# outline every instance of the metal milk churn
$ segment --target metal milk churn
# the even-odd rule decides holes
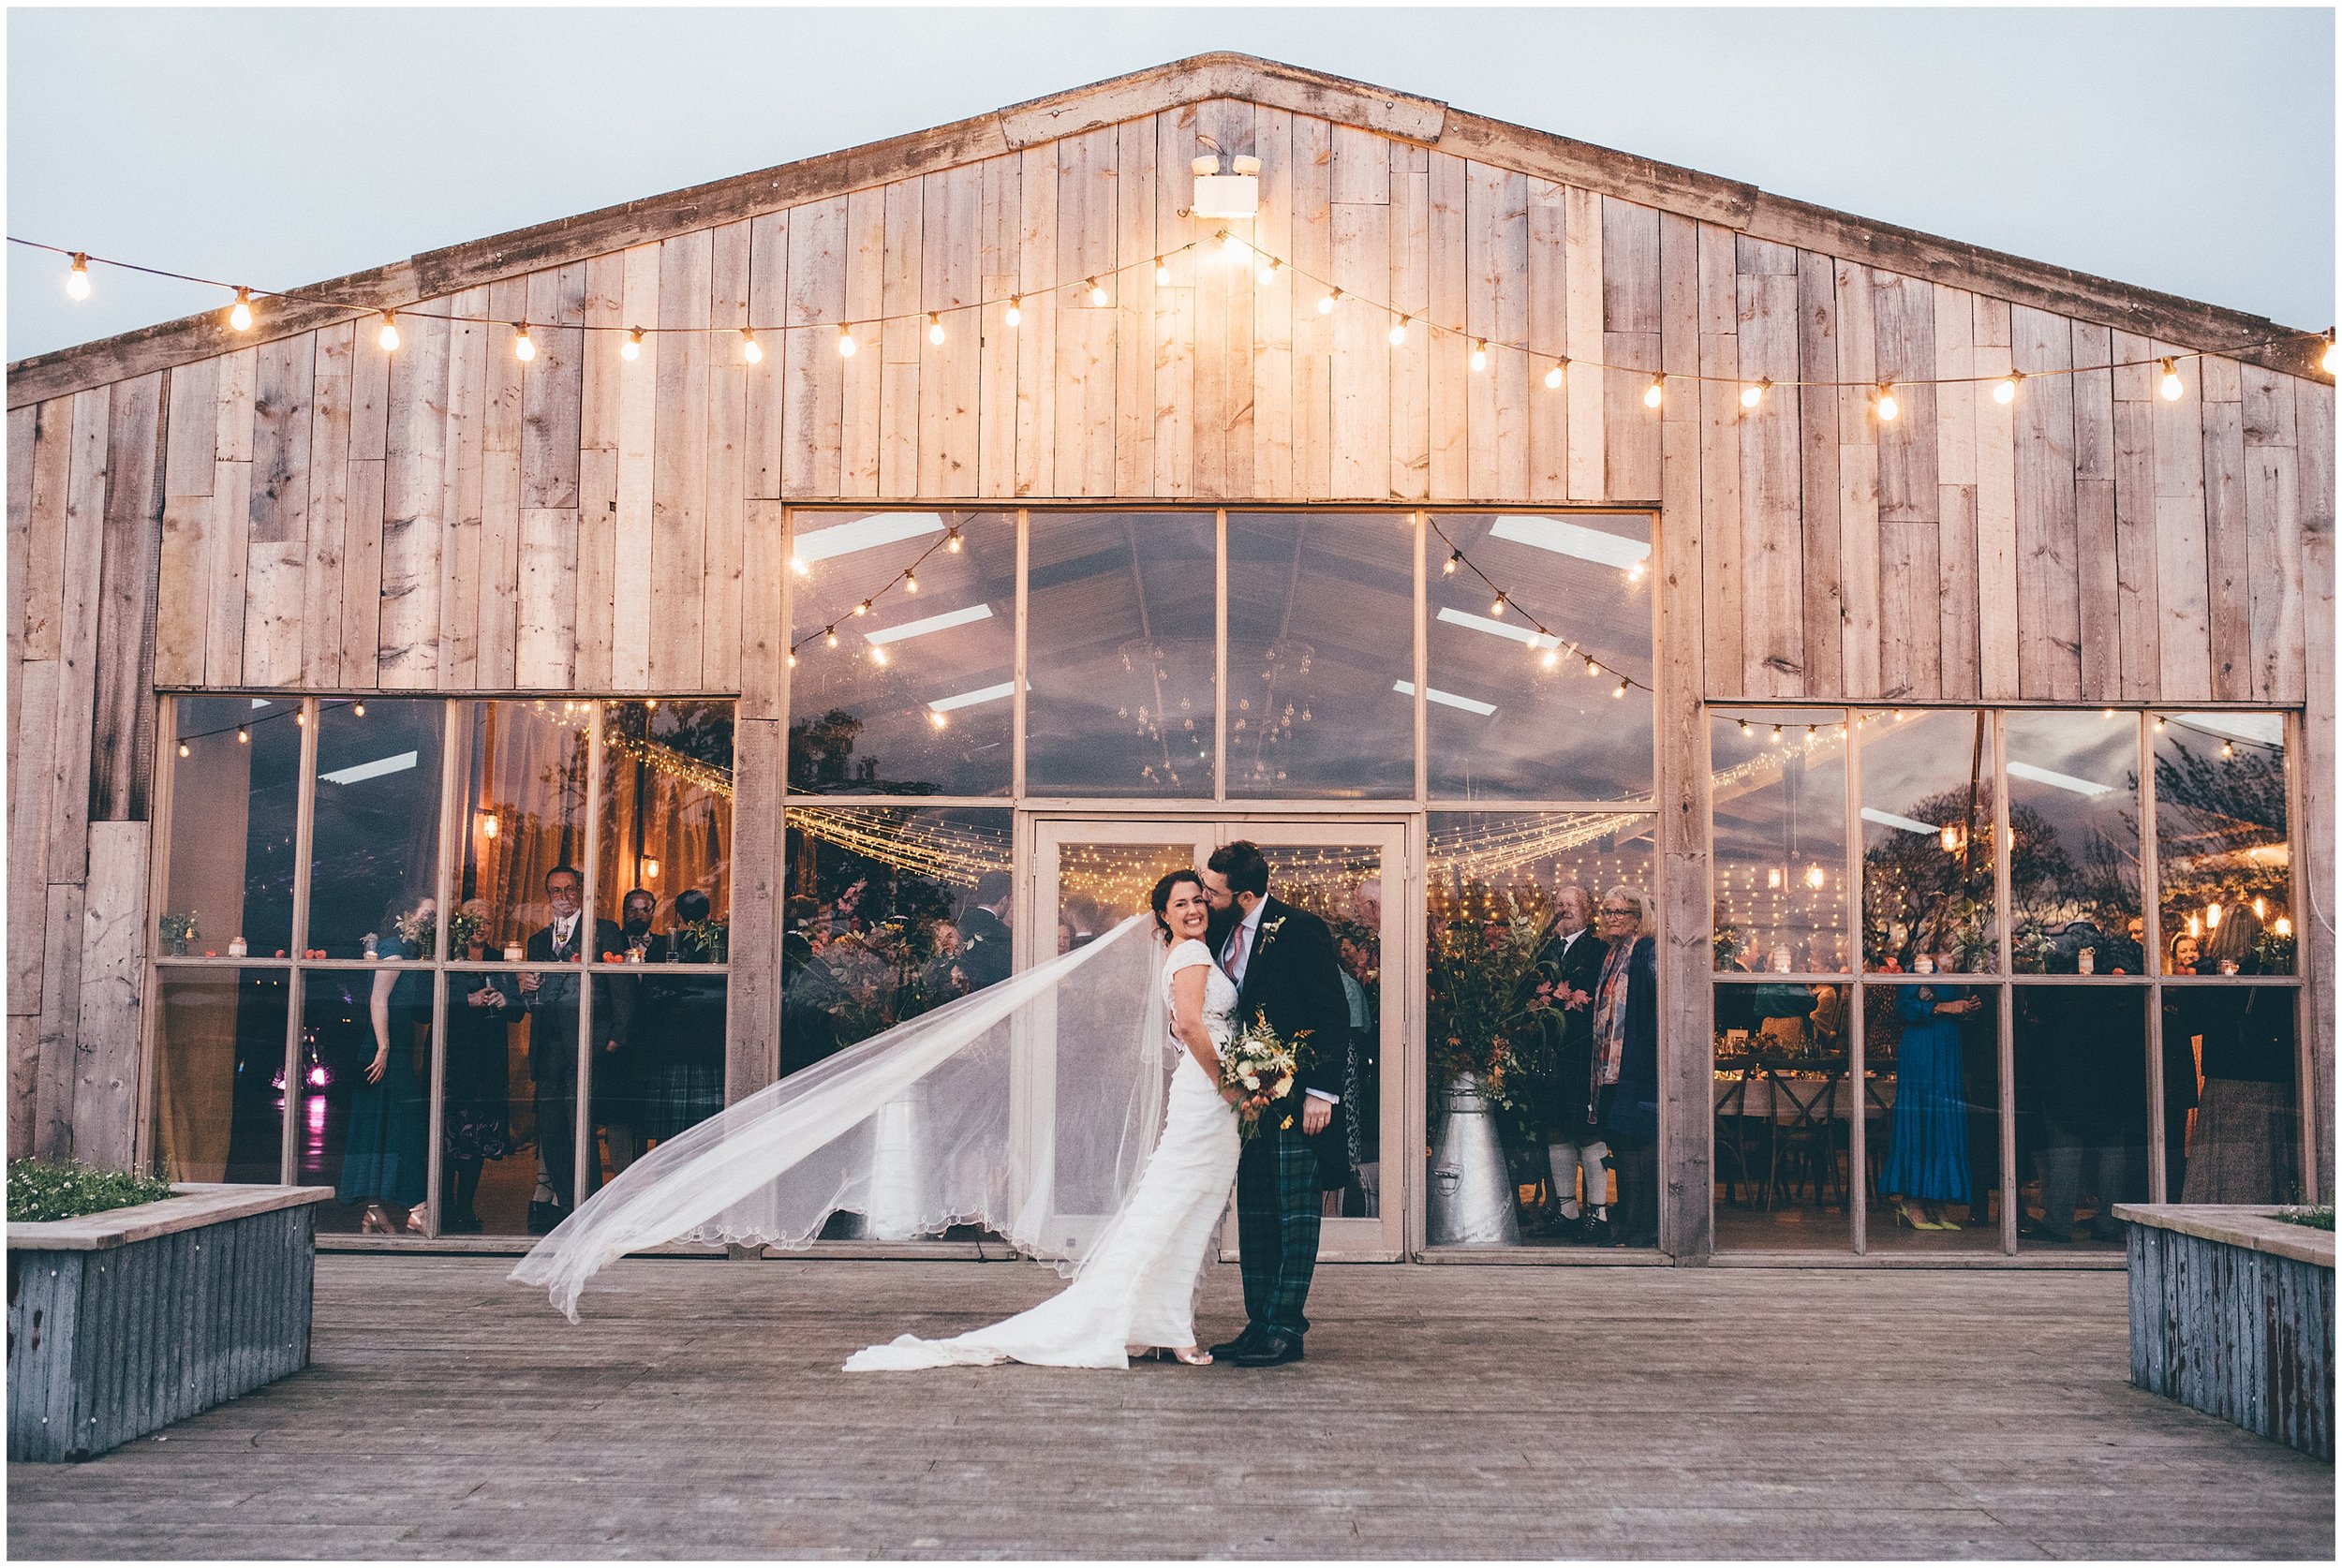
[[[1520,1239],[1514,1194],[1497,1129],[1476,1074],[1460,1073],[1451,1082],[1445,1096],[1446,1112],[1430,1156],[1427,1244],[1433,1246],[1518,1245]]]

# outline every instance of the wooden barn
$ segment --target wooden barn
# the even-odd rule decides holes
[[[2283,1202],[2334,1191],[2335,391],[2324,335],[1856,217],[1395,92],[1240,55],[1209,54],[893,140],[463,244],[218,311],[13,363],[8,375],[8,1127],[11,1147],[215,1180],[334,1185],[319,1225],[355,1246],[518,1247],[656,1142],[828,1053],[1111,929],[1162,873],[1240,837],[1264,848],[1277,892],[1332,923],[1352,1013],[1327,1255],[1386,1260],[2120,1262],[2117,1201]],[[1655,968],[1656,1157],[1586,1126],[1587,1055],[1555,984],[1586,914],[1641,906]],[[968,1252],[877,1211],[835,1221],[827,1247]],[[1655,1198],[1656,1253],[1628,1233]]]

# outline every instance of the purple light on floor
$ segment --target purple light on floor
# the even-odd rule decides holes
[[[314,1087],[325,1087],[330,1080],[327,1070],[321,1065],[312,1065],[307,1073],[307,1083]]]

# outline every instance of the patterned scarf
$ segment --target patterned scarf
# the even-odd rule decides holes
[[[1635,938],[1629,936],[1610,944],[1596,983],[1592,1027],[1594,1054],[1592,1087],[1595,1088],[1617,1084],[1624,1044],[1627,998]]]

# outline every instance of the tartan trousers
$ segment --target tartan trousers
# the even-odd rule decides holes
[[[1302,1310],[1317,1260],[1323,1210],[1317,1157],[1304,1136],[1271,1126],[1245,1145],[1239,1159],[1236,1187],[1241,1273],[1248,1319],[1254,1325],[1300,1339],[1310,1324]]]

